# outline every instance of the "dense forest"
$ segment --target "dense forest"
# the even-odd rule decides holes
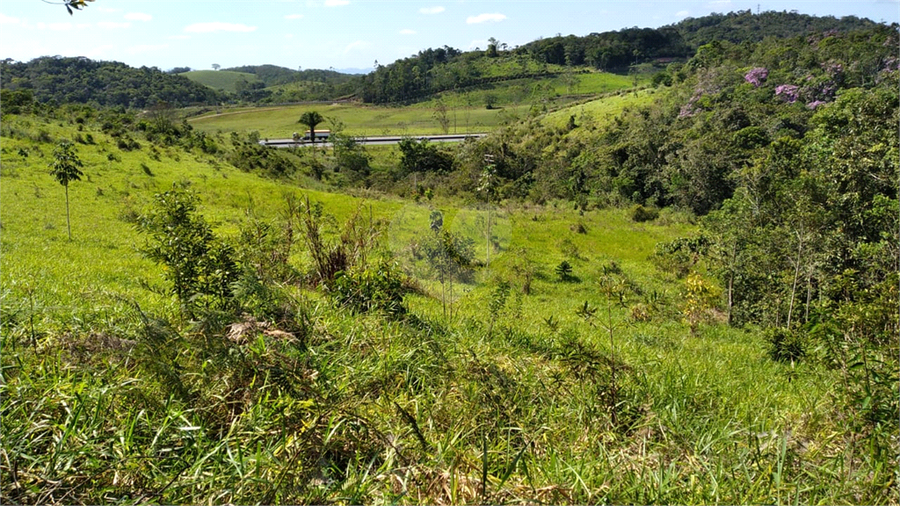
[[[808,33],[843,32],[874,26],[873,22],[851,16],[838,19],[831,17],[817,17],[791,12],[768,11],[755,15],[750,10],[722,14],[713,14],[697,18],[688,18],[675,24],[656,29],[648,28],[628,28],[617,31],[591,34],[583,37],[571,35],[542,39],[526,44],[520,48],[547,63],[562,65],[588,65],[600,70],[626,69],[631,65],[647,62],[662,58],[684,58],[692,56],[699,46],[714,41],[740,43],[760,42],[767,37],[787,38]]]
[[[212,105],[224,99],[218,92],[180,76],[167,74],[158,69],[145,67],[136,69],[122,63],[93,61],[87,58],[57,57],[41,57],[26,63],[7,60],[0,62],[2,90],[30,92],[37,101],[42,103],[52,101],[59,104],[71,103],[92,105],[100,107],[117,106],[140,109],[162,102],[178,107],[197,104]]]

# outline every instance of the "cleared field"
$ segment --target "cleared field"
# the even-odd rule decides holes
[[[259,78],[254,74],[240,72],[226,71],[198,70],[179,74],[191,80],[212,88],[222,90],[229,92],[236,92],[235,84],[239,81],[243,80],[252,83],[259,81]]]
[[[257,131],[263,138],[280,138],[291,137],[292,133],[304,130],[304,126],[297,122],[304,111],[316,110],[327,119],[319,128],[330,128],[332,120],[342,122],[347,134],[358,136],[438,134],[443,133],[440,125],[433,115],[433,111],[424,108],[383,107],[348,104],[321,105],[320,104],[246,109],[204,116],[189,120],[195,128],[210,133],[244,132]],[[524,114],[528,110],[527,106],[515,106],[491,110],[474,106],[470,108],[452,109],[446,111],[450,122],[449,133],[473,133],[493,130],[509,119],[511,115]]]
[[[544,122],[549,125],[562,126],[566,124],[571,116],[575,116],[577,125],[587,121],[593,121],[602,124],[621,113],[625,108],[648,104],[653,100],[656,90],[651,89],[614,95],[582,103],[575,104],[549,113],[544,117]],[[577,136],[577,131],[572,133]]]
[[[262,138],[285,138],[305,127],[296,122],[304,112],[315,109],[327,119],[321,128],[330,128],[332,120],[342,122],[346,133],[357,136],[392,135],[419,135],[444,133],[438,118],[438,110],[443,106],[449,126],[448,133],[459,134],[491,131],[503,125],[530,115],[546,113],[588,96],[630,89],[636,83],[641,84],[646,79],[598,72],[587,74],[574,74],[539,80],[531,79],[514,80],[468,88],[458,91],[441,93],[429,100],[406,106],[378,106],[342,103],[239,108],[189,119],[194,128],[210,133],[248,132],[257,130]]]

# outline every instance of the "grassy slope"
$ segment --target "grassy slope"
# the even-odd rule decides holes
[[[345,124],[347,134],[358,136],[434,134],[441,133],[440,125],[433,119],[431,110],[397,107],[364,106],[347,104],[307,105],[249,109],[204,116],[188,120],[196,128],[210,133],[235,131],[240,132],[258,131],[263,138],[290,138],[293,132],[302,131],[304,127],[296,122],[304,111],[315,110],[327,118],[336,118]],[[503,120],[503,110],[487,110],[482,106],[457,111],[456,132],[466,133],[466,118],[468,118],[468,132],[481,132],[495,129]],[[450,111],[451,123],[451,134],[454,130],[452,124],[452,111]],[[327,122],[320,127],[328,128]]]
[[[20,481],[36,488],[31,492],[10,488],[22,500],[104,502],[155,497],[161,502],[468,502],[507,501],[667,503],[884,502],[878,464],[843,454],[844,428],[829,416],[834,374],[802,365],[795,368],[767,360],[761,337],[716,324],[704,326],[692,337],[679,318],[681,283],[659,273],[646,259],[656,242],[689,233],[695,227],[668,213],[658,223],[634,224],[623,210],[591,211],[582,216],[567,208],[511,208],[493,216],[504,250],[466,286],[457,287],[454,320],[444,320],[436,282],[421,280],[433,295],[407,295],[407,304],[420,323],[402,323],[331,308],[317,292],[299,294],[316,327],[302,356],[313,388],[326,393],[315,400],[280,394],[261,376],[251,391],[265,394],[232,419],[225,433],[205,424],[201,406],[162,397],[155,408],[144,407],[160,388],[150,376],[131,377],[132,369],[113,359],[94,372],[65,355],[66,343],[106,335],[141,336],[128,299],[152,314],[172,314],[173,302],[140,286],[162,284],[162,270],[136,252],[141,239],[124,217],[143,208],[152,193],[187,180],[203,199],[201,211],[221,234],[233,237],[252,199],[256,214],[275,218],[285,193],[307,193],[342,220],[356,206],[353,197],[312,191],[242,173],[208,156],[161,149],[161,161],[151,160],[146,144],[140,152],[120,153],[103,134],[94,131],[97,146],[78,146],[87,177],[71,186],[74,242],[65,241],[63,190],[46,172],[52,145],[3,137],[1,280],[4,291],[4,349],[14,352],[3,354],[4,452],[17,462]],[[632,321],[627,307],[644,299],[633,294],[606,318],[606,300],[598,284],[602,267],[613,261],[646,293],[658,291],[662,307],[651,322]],[[428,207],[394,200],[372,200],[372,213],[393,223],[386,237],[400,258],[427,223]],[[609,426],[608,377],[584,370],[570,338],[628,364],[619,374],[619,410],[627,426]],[[531,296],[519,295],[513,265],[524,257],[515,247],[524,247],[537,270]],[[487,331],[490,301],[498,279],[512,280],[515,290],[499,314],[493,334]],[[73,126],[7,117],[7,125],[22,131],[46,130],[53,137],[71,136]],[[479,216],[439,202],[447,215],[446,226],[459,231]],[[552,270],[563,258],[572,261],[577,282],[558,282]],[[264,358],[276,353],[277,343],[260,340],[240,352]],[[40,354],[21,348],[28,342],[29,314],[35,314]],[[574,313],[584,301],[602,309],[592,326]],[[310,413],[299,428],[284,425],[285,410]],[[296,458],[321,450],[318,470],[301,467]],[[238,379],[222,377],[205,380],[211,392]],[[481,495],[481,472],[488,472],[487,498]],[[106,151],[118,153],[122,162],[107,162]],[[25,161],[15,154],[23,146],[32,152]],[[341,457],[348,474],[331,469]],[[397,406],[418,421],[414,430]],[[584,224],[585,234],[571,231],[574,223]],[[159,464],[145,464],[147,455],[158,456]],[[85,475],[108,487],[95,489]],[[613,324],[613,346],[605,325]],[[428,446],[421,449],[416,430]]]
[[[442,130],[434,115],[438,99],[446,105],[451,133],[484,132],[493,130],[506,123],[544,109],[562,107],[573,99],[564,97],[572,95],[595,95],[628,89],[633,81],[630,77],[606,73],[574,74],[574,81],[567,83],[561,78],[542,80],[516,80],[458,92],[444,93],[435,98],[407,107],[364,106],[348,104],[284,106],[225,110],[220,114],[211,114],[188,119],[195,128],[209,133],[258,131],[262,138],[290,138],[292,133],[303,128],[296,121],[306,110],[318,110],[325,118],[343,121],[347,134],[359,136],[440,134]],[[497,108],[490,110],[484,108],[488,95],[494,97]]]
[[[194,81],[214,89],[223,90],[229,92],[236,92],[235,84],[240,80],[244,80],[251,84],[260,80],[255,74],[229,71],[200,70],[179,74]]]

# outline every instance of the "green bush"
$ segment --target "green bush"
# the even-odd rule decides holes
[[[560,281],[568,281],[573,279],[573,269],[570,263],[564,260],[556,266],[554,270],[558,277]]]
[[[641,205],[637,205],[632,208],[631,213],[631,217],[632,221],[638,222],[642,222],[653,221],[659,217],[659,211],[655,208],[647,208]]]
[[[221,308],[232,305],[231,285],[239,277],[233,248],[216,237],[207,222],[195,212],[199,200],[194,193],[179,188],[155,195],[154,207],[139,220],[139,230],[149,237],[142,251],[147,257],[166,267],[166,276],[172,284],[172,292],[177,296],[190,316],[194,307],[203,304]]]
[[[801,360],[806,354],[805,345],[805,341],[799,333],[783,328],[771,328],[766,330],[765,335],[765,339],[768,344],[768,355],[773,360],[781,362],[795,362]]]
[[[358,312],[364,312],[372,310],[380,310],[391,315],[404,315],[403,297],[407,291],[402,273],[393,265],[387,262],[382,262],[376,265],[361,270],[341,271],[337,273],[332,281],[325,286],[337,304]]]

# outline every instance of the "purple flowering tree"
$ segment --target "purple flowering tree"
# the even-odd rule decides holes
[[[793,103],[797,101],[799,94],[799,86],[787,84],[778,85],[775,89],[775,95],[781,97],[788,102]]]
[[[761,84],[765,82],[768,76],[768,70],[763,67],[758,67],[750,70],[744,77],[745,81],[746,81],[754,85],[755,89],[762,85]]]

